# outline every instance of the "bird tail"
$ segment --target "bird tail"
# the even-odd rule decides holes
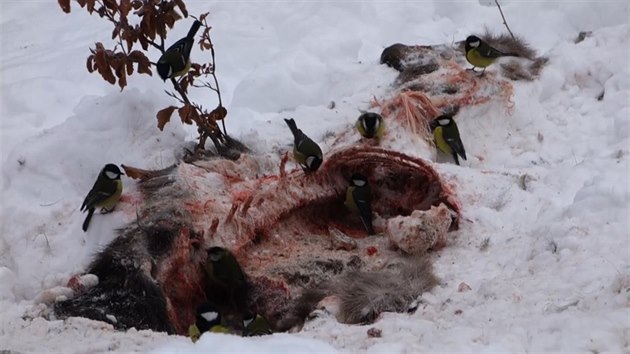
[[[189,39],[192,39],[196,34],[202,24],[200,21],[196,20],[195,21],[192,25],[187,35],[188,40]]]
[[[295,119],[290,118],[288,119],[284,119],[286,123],[289,127],[294,137],[298,137],[300,135],[299,130],[294,120]]]
[[[88,210],[88,214],[85,219],[82,226],[83,231],[86,232],[87,230],[92,217],[95,211],[95,208],[91,208]]]
[[[367,232],[368,232],[368,235],[375,235],[375,231],[372,224],[371,220],[366,217],[363,217],[362,215],[361,219]]]

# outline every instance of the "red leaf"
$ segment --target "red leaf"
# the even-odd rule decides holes
[[[70,0],[58,0],[58,4],[59,4],[63,12],[64,11],[66,13],[70,13]]]
[[[156,116],[158,121],[158,128],[162,131],[165,125],[169,122],[172,115],[172,114],[177,107],[175,106],[170,106],[168,107],[163,109],[158,112]]]

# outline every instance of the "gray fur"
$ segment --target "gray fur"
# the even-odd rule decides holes
[[[419,295],[430,290],[439,283],[433,272],[431,261],[426,257],[404,260],[377,271],[347,271],[334,279],[309,288],[293,303],[293,311],[286,317],[281,326],[285,329],[300,325],[322,299],[329,296],[337,296],[340,300],[340,311],[336,318],[341,322],[350,324],[371,323],[383,312],[406,312],[411,304]]]

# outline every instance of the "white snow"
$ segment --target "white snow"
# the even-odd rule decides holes
[[[102,166],[109,162],[152,168],[166,167],[176,159],[175,151],[196,133],[174,118],[161,133],[156,127],[155,112],[172,103],[160,78],[134,75],[123,92],[85,70],[85,61],[93,42],[110,43],[111,25],[95,15],[90,17],[73,2],[72,14],[65,15],[54,1],[3,0],[0,4],[1,85],[0,138],[1,157],[0,294],[0,349],[22,352],[184,351],[189,352],[338,352],[355,353],[604,351],[630,352],[630,215],[629,168],[630,91],[628,2],[622,1],[537,2],[501,1],[510,27],[551,59],[538,81],[514,83],[514,112],[508,116],[504,106],[493,104],[462,108],[456,119],[469,157],[462,165],[436,164],[439,173],[456,184],[465,219],[446,247],[432,255],[441,284],[423,297],[416,314],[384,314],[373,326],[382,330],[382,338],[367,338],[368,326],[347,326],[325,317],[308,322],[302,332],[253,339],[207,333],[194,345],[188,338],[144,331],[115,332],[109,324],[80,318],[49,322],[40,317],[46,302],[65,295],[67,279],[85,268],[92,256],[114,238],[114,229],[127,223],[121,212],[94,216],[88,233],[80,231],[84,216],[78,208]],[[505,31],[494,1],[465,2],[421,1],[321,1],[187,1],[192,15],[208,11],[217,57],[217,72],[228,111],[227,131],[258,151],[273,153],[287,149],[291,140],[282,118],[290,117],[327,151],[324,135],[348,129],[373,98],[386,96],[397,72],[378,63],[383,48],[394,43],[417,44],[450,43],[482,30]],[[172,39],[186,34],[186,19],[172,31]],[[579,45],[573,42],[579,31],[594,31]],[[124,177],[125,195],[134,193],[134,182]],[[405,152],[413,154],[426,148],[410,145]],[[459,292],[461,282],[472,290]]]

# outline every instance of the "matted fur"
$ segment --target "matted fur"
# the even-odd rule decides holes
[[[370,272],[358,270],[347,271],[332,280],[323,282],[306,289],[294,305],[291,312],[287,315],[282,324],[283,329],[301,325],[303,320],[313,311],[321,300],[329,296],[336,296],[339,300],[339,313],[335,315],[340,322],[350,324],[373,323],[382,312],[404,312],[408,310],[411,303],[423,293],[429,291],[439,283],[433,272],[433,268],[430,259],[426,257],[414,257],[400,260],[380,270]]]

